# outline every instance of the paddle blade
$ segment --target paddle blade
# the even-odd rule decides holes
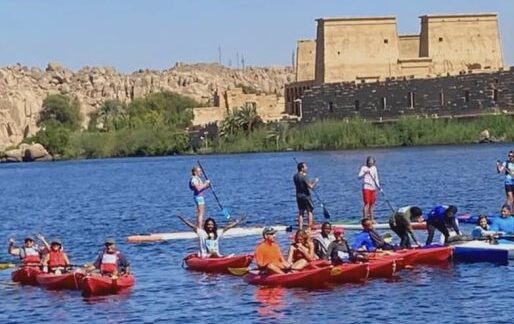
[[[327,219],[331,219],[329,218],[331,217],[329,212],[324,206],[323,208],[323,216]]]
[[[231,214],[229,212],[226,208],[223,208],[222,211],[223,214],[227,220],[231,218]]]
[[[249,271],[249,269],[247,267],[243,268],[230,268],[229,266],[228,270],[230,274],[237,276],[242,276],[248,273]]]
[[[342,271],[339,267],[335,267],[331,269],[331,271],[330,275],[333,276],[339,276],[342,272]]]
[[[9,268],[14,268],[15,266],[14,264],[10,263],[0,263],[0,271],[2,270],[11,269]]]

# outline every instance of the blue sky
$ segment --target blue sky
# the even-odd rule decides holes
[[[148,0],[144,1],[122,0],[0,0],[0,66],[20,63],[24,65],[45,67],[48,61],[57,61],[75,70],[85,65],[96,66],[115,66],[119,71],[130,72],[141,68],[162,69],[170,67],[177,61],[190,62],[218,62],[218,46],[221,50],[223,63],[235,66],[237,54],[245,56],[246,65],[282,65],[291,64],[291,55],[297,39],[306,38],[315,38],[315,19],[320,17],[397,15],[400,33],[419,33],[419,15],[434,13],[458,13],[495,12],[499,13],[504,56],[507,64],[514,65],[514,1],[510,0],[430,0],[364,0],[352,1],[262,0],[258,1],[230,0]]]

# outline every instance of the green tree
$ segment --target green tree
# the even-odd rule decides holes
[[[92,114],[90,120],[88,128],[91,130],[101,130],[107,132],[117,130],[124,128],[128,125],[127,117],[128,113],[126,104],[118,100],[106,100],[96,112]]]
[[[252,132],[256,126],[262,124],[262,119],[258,114],[255,105],[251,103],[247,103],[242,107],[241,107],[237,114],[237,120],[241,128],[248,133]]]
[[[268,129],[267,132],[266,138],[269,140],[274,140],[275,142],[277,152],[279,149],[279,144],[282,143],[286,143],[289,129],[289,124],[285,122],[275,122],[268,125],[267,126]]]
[[[39,143],[43,145],[48,151],[51,155],[63,155],[68,145],[71,132],[71,130],[58,122],[54,120],[48,120],[45,124],[35,135],[25,139],[24,142],[29,143]]]
[[[238,112],[235,108],[226,112],[224,117],[220,124],[220,135],[223,137],[230,137],[234,135],[239,131],[241,126],[240,125],[237,117],[238,113]]]
[[[55,127],[57,124],[71,130],[76,130],[80,129],[82,120],[79,101],[75,98],[73,99],[65,95],[57,94],[53,95],[49,95],[43,100],[42,108],[37,121],[37,126],[43,127],[51,125]]]

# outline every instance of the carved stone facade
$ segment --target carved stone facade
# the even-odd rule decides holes
[[[340,82],[373,83],[405,78],[427,79],[469,73],[502,71],[504,66],[497,15],[493,13],[448,15],[425,15],[420,17],[421,23],[420,33],[415,35],[398,35],[396,17],[334,18],[325,18],[317,19],[317,39],[309,41],[302,40],[297,43],[296,82],[287,85],[285,90],[286,102],[286,112],[298,115],[298,108],[305,91],[315,86]]]

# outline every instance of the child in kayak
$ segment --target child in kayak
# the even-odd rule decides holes
[[[45,253],[42,261],[43,267],[43,271],[57,274],[61,274],[67,271],[70,264],[67,254],[63,250],[61,241],[57,240],[53,240],[49,245],[43,236],[39,234],[37,237],[42,241],[46,248],[46,253]]]
[[[290,245],[287,259],[287,263],[292,264],[292,270],[302,270],[308,263],[316,259],[314,252],[314,245],[306,231],[301,229],[296,232],[295,237],[295,241]]]
[[[208,180],[204,182],[201,177],[203,172],[199,166],[194,166],[192,169],[192,174],[189,183],[189,187],[193,192],[194,200],[196,208],[197,226],[201,226],[203,219],[205,211],[205,206],[204,191],[210,187],[210,181]]]
[[[344,231],[340,228],[336,228],[334,231],[335,240],[330,243],[328,247],[327,254],[329,258],[333,265],[338,265],[349,262],[354,260],[351,248],[349,246],[347,241],[343,237]]]
[[[199,256],[203,258],[214,257],[220,257],[222,256],[219,250],[219,241],[222,237],[225,232],[232,228],[236,226],[245,220],[246,216],[244,215],[237,220],[231,223],[226,225],[223,229],[218,229],[217,224],[213,218],[206,218],[203,228],[198,227],[194,224],[186,219],[181,215],[176,215],[183,223],[189,227],[198,235],[199,241]]]
[[[275,238],[274,236],[276,232],[273,228],[265,228],[263,231],[263,240],[256,248],[254,256],[255,256],[255,261],[260,271],[270,274],[283,274],[286,272],[291,270],[291,264],[285,260],[281,252],[279,245],[275,242]]]

